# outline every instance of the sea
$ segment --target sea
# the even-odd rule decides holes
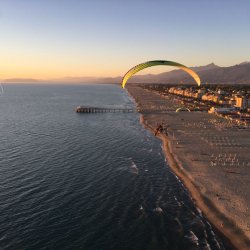
[[[0,250],[80,249],[87,250],[155,250],[231,249],[226,241],[214,228],[196,206],[189,193],[177,176],[170,169],[163,154],[161,141],[140,124],[140,113],[77,113],[73,110],[79,105],[110,108],[135,108],[136,104],[127,91],[116,85],[67,85],[59,84],[55,85],[5,84],[0,95]]]

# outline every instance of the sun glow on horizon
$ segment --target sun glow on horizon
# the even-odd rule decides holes
[[[59,1],[26,1],[13,0],[1,2],[0,17],[1,38],[0,55],[0,79],[19,78],[50,79],[69,77],[114,77],[123,76],[133,65],[152,60],[170,60],[180,62],[188,67],[203,66],[213,62],[220,66],[230,66],[249,60],[249,46],[250,36],[248,30],[250,2],[240,0],[236,2],[223,0],[214,2],[208,1],[187,1],[169,3],[165,1],[143,1],[143,9],[140,2],[133,2],[132,7],[130,1],[121,2],[117,1]],[[139,75],[164,73],[175,68],[165,69],[157,68],[144,70]],[[125,19],[121,13],[126,13]]]
[[[123,71],[121,67],[115,67],[103,64],[92,65],[88,63],[79,62],[70,64],[67,60],[59,60],[53,61],[48,59],[45,61],[23,60],[12,60],[9,64],[7,60],[1,60],[0,65],[1,70],[0,75],[0,79],[17,78],[27,78],[44,79],[48,79],[68,77],[115,77],[123,75]]]

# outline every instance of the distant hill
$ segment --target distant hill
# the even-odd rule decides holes
[[[250,84],[250,62],[245,62],[238,65],[236,65],[228,67],[221,67],[217,66],[213,68],[206,70],[201,70],[197,69],[197,73],[198,73],[200,77],[202,82],[215,83],[245,83]]]
[[[242,63],[228,67],[222,67],[218,66],[213,63],[209,64],[205,66],[192,67],[192,69],[196,71],[200,77],[202,83],[222,83],[224,84],[229,83],[250,84],[250,62],[244,62]],[[128,82],[135,83],[194,83],[194,80],[185,72],[181,70],[174,70],[158,74],[136,75],[132,76]],[[77,84],[86,83],[121,83],[122,79],[122,75],[117,77],[107,77],[103,78],[91,77],[67,77],[50,80],[42,80],[44,81],[33,79],[9,79],[3,80],[4,82],[31,83],[29,82],[40,83],[73,83]]]
[[[40,82],[39,80],[30,78],[12,78],[8,79],[2,80],[3,82],[8,83],[36,83]]]

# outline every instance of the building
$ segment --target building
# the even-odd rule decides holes
[[[213,107],[207,112],[210,113],[224,114],[228,114],[236,111],[235,107],[225,108],[219,108]]]
[[[248,104],[249,101],[248,100],[246,97],[247,96],[237,96],[235,100],[236,102],[235,107],[237,107],[241,109],[247,109],[249,107]]]

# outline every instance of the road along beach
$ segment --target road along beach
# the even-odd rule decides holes
[[[237,249],[250,249],[250,156],[249,152],[250,144],[250,129],[242,130],[228,123],[226,119],[203,112],[174,112],[180,105],[172,98],[167,98],[162,96],[158,93],[148,90],[139,85],[133,84],[128,84],[126,88],[135,101],[139,110],[141,110],[141,122],[154,133],[162,139],[164,151],[169,164],[172,169],[183,182],[190,192],[192,197],[197,205],[216,228],[226,236]]]

